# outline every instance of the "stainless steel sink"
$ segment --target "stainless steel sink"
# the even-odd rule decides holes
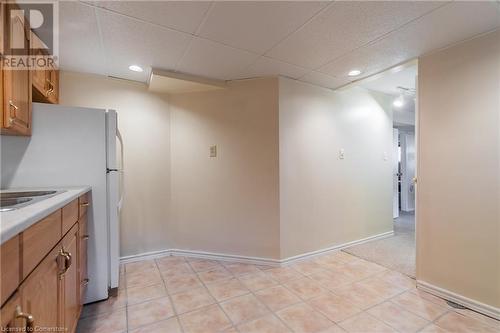
[[[52,190],[50,191],[29,191],[23,192],[25,191],[19,192],[1,192],[0,195],[0,199],[18,198],[33,197],[51,195],[56,193],[58,191]]]
[[[24,207],[46,199],[54,196],[65,191],[48,190],[44,191],[30,191],[8,192],[0,192],[0,212],[10,211]]]

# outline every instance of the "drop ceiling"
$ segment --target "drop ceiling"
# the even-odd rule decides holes
[[[369,1],[274,1],[237,1],[233,2],[185,1],[95,1],[60,1],[60,65],[63,70],[87,72],[147,82],[152,68],[156,68],[214,79],[227,80],[266,76],[281,75],[330,88],[337,88],[355,80],[346,74],[353,68],[363,71],[357,80],[429,52],[492,30],[500,26],[500,1],[464,2],[394,1],[379,2]],[[127,67],[135,63],[145,69],[143,73],[130,72]]]

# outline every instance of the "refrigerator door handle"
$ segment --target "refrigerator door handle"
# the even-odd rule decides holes
[[[118,171],[122,174],[119,174],[119,187],[120,191],[118,205],[118,211],[120,212],[122,207],[124,195],[124,184],[123,179],[124,169],[123,165],[124,165],[123,159],[124,155],[123,150],[123,140],[120,132],[118,128],[116,130],[116,136],[120,144],[120,161],[121,165]]]

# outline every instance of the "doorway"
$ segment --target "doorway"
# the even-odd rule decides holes
[[[393,121],[392,136],[392,202],[387,202],[392,208],[393,225],[394,235],[344,249],[346,252],[379,264],[414,278],[416,269],[415,209],[416,186],[415,182],[416,170],[416,137],[415,133],[416,115],[416,87],[417,63],[413,62],[379,74],[359,83],[362,87],[372,90],[384,101],[382,105],[391,112]]]

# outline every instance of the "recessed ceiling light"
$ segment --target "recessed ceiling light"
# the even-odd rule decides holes
[[[400,108],[401,107],[404,105],[404,101],[402,97],[400,97],[396,98],[393,102],[393,106]]]
[[[129,70],[136,72],[143,72],[143,70],[140,66],[136,65],[130,65],[129,68]]]
[[[349,71],[348,76],[357,76],[361,74],[361,71],[356,69]]]

